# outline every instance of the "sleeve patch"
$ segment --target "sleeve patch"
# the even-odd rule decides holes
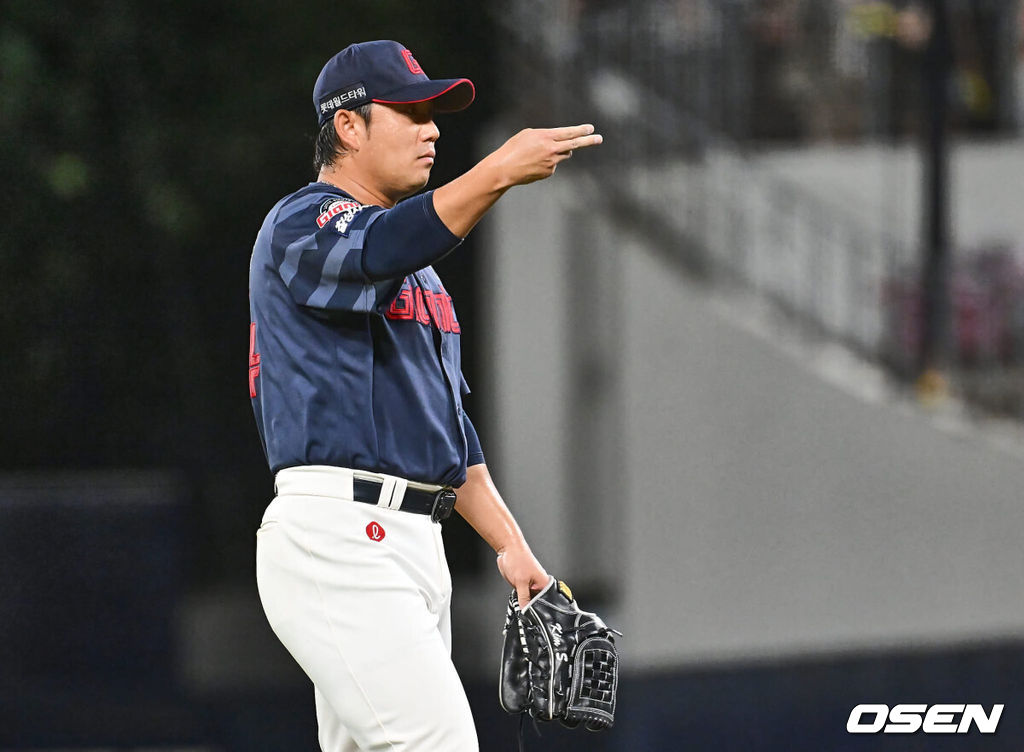
[[[345,235],[352,220],[364,206],[357,202],[341,199],[335,199],[325,202],[321,207],[321,211],[316,221],[319,228],[323,228],[330,222],[336,219],[335,228],[339,234]]]

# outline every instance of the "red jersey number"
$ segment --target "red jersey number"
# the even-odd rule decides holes
[[[256,326],[255,322],[250,322],[249,369],[249,385],[250,397],[254,399],[257,395],[256,382],[260,372],[260,354],[255,350],[256,344]]]

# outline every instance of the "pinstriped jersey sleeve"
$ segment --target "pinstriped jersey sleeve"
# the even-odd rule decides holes
[[[378,294],[384,292],[367,279],[362,267],[366,230],[385,209],[362,204],[340,196],[326,197],[321,196],[306,196],[280,207],[272,241],[273,263],[296,303],[303,306],[320,309],[369,312],[377,305]]]
[[[274,264],[296,303],[306,307],[331,311],[371,312],[380,305],[390,303],[406,274],[429,265],[458,245],[461,240],[450,233],[433,212],[431,194],[425,194],[402,202],[392,209],[362,204],[346,196],[318,194],[299,198],[280,207],[272,241]]]

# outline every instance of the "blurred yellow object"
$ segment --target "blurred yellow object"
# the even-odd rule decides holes
[[[988,116],[993,108],[993,95],[988,83],[982,74],[978,70],[964,69],[957,76],[957,82],[962,100],[970,112],[974,115],[980,117]]]
[[[920,403],[929,407],[941,404],[948,398],[949,390],[948,383],[944,375],[938,369],[928,368],[919,376],[914,385],[915,393]]]
[[[857,34],[864,37],[876,37],[880,36],[889,37],[895,36],[898,30],[898,14],[895,8],[889,2],[867,2],[855,5],[850,10],[849,17],[852,27]]]

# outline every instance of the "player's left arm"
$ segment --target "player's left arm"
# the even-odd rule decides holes
[[[519,526],[495,486],[486,465],[481,462],[469,466],[465,483],[455,490],[457,498],[455,509],[496,552],[498,569],[507,582],[516,589],[519,602],[524,605],[531,598],[532,594],[540,591],[548,584],[549,576],[533,554]]]

